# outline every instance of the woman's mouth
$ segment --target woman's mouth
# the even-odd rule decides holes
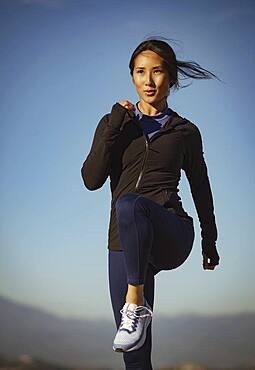
[[[156,92],[156,90],[148,90],[144,91],[147,96],[153,96]]]

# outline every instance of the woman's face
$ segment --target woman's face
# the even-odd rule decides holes
[[[168,73],[164,65],[163,60],[158,54],[150,50],[146,50],[137,55],[135,59],[132,79],[141,100],[148,104],[155,106],[164,99],[166,99],[168,91],[170,84]],[[150,93],[145,91],[149,90],[154,90]]]

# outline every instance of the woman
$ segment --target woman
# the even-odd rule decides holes
[[[90,190],[95,190],[101,187],[109,175],[112,196],[110,220],[108,235],[108,267],[110,294],[117,332],[113,342],[114,351],[123,353],[126,369],[139,370],[151,370],[151,328],[154,299],[154,277],[159,271],[175,269],[184,263],[191,252],[195,235],[194,230],[193,219],[182,207],[181,199],[178,195],[178,185],[180,178],[180,170],[183,169],[188,179],[201,226],[203,268],[213,270],[219,263],[219,256],[216,248],[217,230],[215,220],[212,195],[206,166],[203,156],[202,138],[197,126],[168,107],[167,99],[171,88],[179,88],[178,72],[187,77],[198,78],[211,78],[216,76],[202,68],[197,63],[178,61],[172,48],[167,42],[155,38],[143,41],[133,52],[129,65],[131,77],[140,99],[134,106],[129,100],[121,100],[113,105],[111,111],[103,116],[97,126],[90,151],[82,166],[81,173],[85,186]]]

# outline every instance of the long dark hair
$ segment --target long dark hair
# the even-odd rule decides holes
[[[176,55],[174,51],[170,45],[166,42],[159,38],[169,39],[162,37],[156,37],[148,38],[141,42],[136,48],[132,54],[129,64],[130,73],[132,77],[133,75],[134,65],[136,56],[143,51],[147,50],[151,50],[153,51],[163,58],[165,65],[167,69],[170,81],[172,81],[170,88],[174,87],[173,88],[177,90],[186,87],[190,85],[190,84],[183,86],[180,85],[180,79],[179,74],[185,77],[183,79],[189,78],[198,79],[210,79],[215,78],[221,81],[215,74],[201,67],[198,63],[191,61],[187,61],[177,60]],[[170,89],[169,90],[168,96],[170,92]]]

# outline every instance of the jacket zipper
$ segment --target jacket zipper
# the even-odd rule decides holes
[[[146,137],[143,132],[144,139],[145,137],[146,146],[146,150],[145,155],[143,161],[142,167],[137,181],[135,187],[135,191],[139,190],[138,189],[139,184],[141,180],[144,168],[144,165],[147,158],[149,145],[148,142],[147,138]],[[155,140],[155,137],[160,136],[161,132],[157,132],[151,139],[151,142],[154,138]],[[138,121],[138,125],[140,128],[140,124],[138,120],[137,123]]]
[[[148,142],[146,137],[143,133],[144,139],[145,137],[146,149],[145,156],[144,156],[141,170],[139,174],[139,176],[135,186],[135,191],[139,190],[138,189],[139,184],[141,180],[144,168],[144,165],[146,161],[148,153]]]

